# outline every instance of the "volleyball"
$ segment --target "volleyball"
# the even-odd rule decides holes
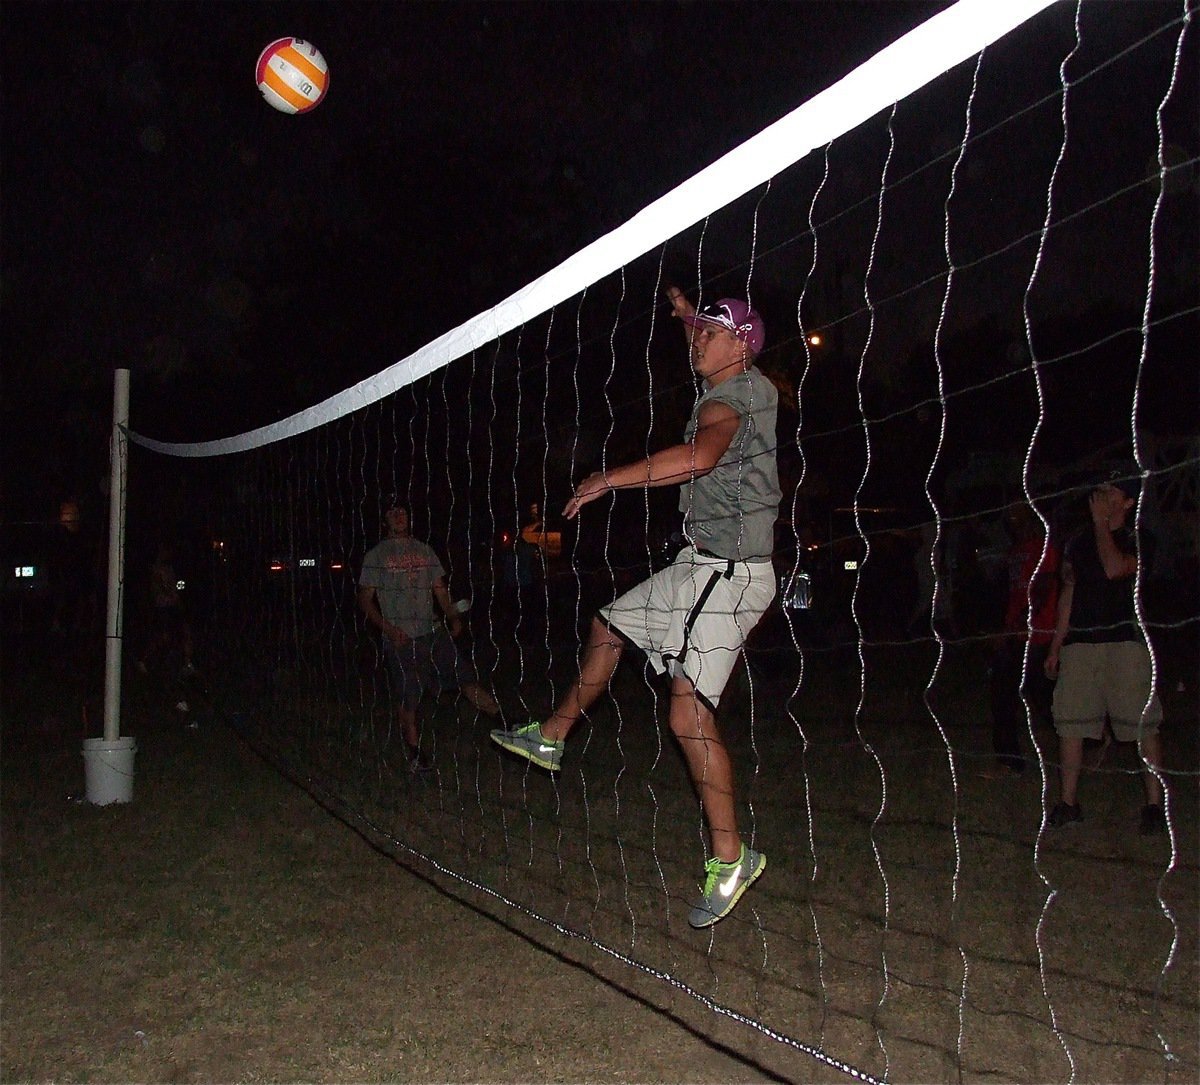
[[[321,53],[310,43],[298,38],[286,37],[270,43],[260,54],[256,67],[256,78],[259,89],[267,103],[281,112],[292,114],[309,112],[322,100],[328,88],[329,77],[327,65]]]

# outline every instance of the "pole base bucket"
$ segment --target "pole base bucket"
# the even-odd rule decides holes
[[[120,737],[111,742],[101,738],[83,740],[82,753],[85,764],[86,798],[88,802],[98,805],[105,805],[116,802],[127,803],[132,800],[136,743],[132,737]]]

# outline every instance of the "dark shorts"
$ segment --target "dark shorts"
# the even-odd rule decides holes
[[[403,708],[415,709],[424,693],[438,694],[445,691],[458,689],[476,679],[461,656],[453,639],[447,630],[439,630],[427,636],[411,639],[397,649],[390,640],[384,640],[385,658],[395,695]]]

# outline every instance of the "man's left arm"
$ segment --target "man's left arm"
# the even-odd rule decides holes
[[[696,431],[692,440],[668,447],[636,462],[594,473],[580,483],[564,510],[566,519],[572,519],[583,506],[611,490],[630,488],[647,488],[681,484],[709,473],[721,460],[738,431],[742,416],[728,403],[713,400],[705,404],[698,415]]]

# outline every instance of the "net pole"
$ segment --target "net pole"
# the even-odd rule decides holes
[[[123,585],[127,482],[128,472],[128,438],[130,370],[116,369],[114,375],[113,421],[110,450],[109,533],[108,557],[105,658],[104,719],[104,738],[106,742],[116,742],[120,733],[120,704],[123,632]]]

